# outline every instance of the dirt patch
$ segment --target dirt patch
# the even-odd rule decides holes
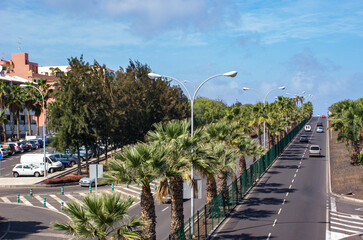
[[[363,166],[351,166],[350,161],[349,154],[344,142],[336,142],[338,132],[332,131],[329,132],[330,136],[329,140],[330,146],[330,159],[332,188],[332,192],[339,194],[346,195],[355,198],[363,200]]]

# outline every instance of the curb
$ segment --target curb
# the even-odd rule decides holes
[[[330,134],[328,130],[327,131],[327,144],[328,152],[327,150],[328,158],[328,182],[329,180],[328,189],[329,194],[340,199],[343,199],[352,202],[363,204],[363,200],[350,197],[345,196],[345,195],[334,193],[332,190],[331,172],[331,168],[330,163],[331,165],[330,152],[330,139],[329,141]],[[327,119],[327,130],[329,126],[329,119]]]

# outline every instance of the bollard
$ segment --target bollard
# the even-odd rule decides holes
[[[141,199],[142,191],[142,190],[140,190],[140,197]]]
[[[114,191],[114,183],[112,183],[111,188],[112,191]]]
[[[17,203],[19,203],[20,194],[17,194]]]
[[[61,211],[63,211],[63,208],[64,204],[65,203],[61,202]]]
[[[43,207],[46,207],[46,198],[43,198]]]
[[[129,195],[129,198],[131,198],[131,195]]]
[[[139,186],[139,182],[138,181],[137,186]]]
[[[126,184],[126,188],[128,188],[128,184]]]
[[[33,197],[33,191],[31,187],[30,190],[30,197]]]
[[[91,195],[92,191],[92,187],[93,186],[89,185],[89,192]]]
[[[154,183],[154,188],[155,192],[157,189],[157,185],[158,184]]]
[[[64,195],[64,187],[62,185],[61,190],[61,195]]]

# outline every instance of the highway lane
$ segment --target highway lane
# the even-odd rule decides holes
[[[212,239],[324,239],[327,226],[327,210],[328,198],[326,184],[326,161],[325,157],[326,141],[325,133],[316,133],[315,128],[318,118],[314,118],[309,122],[313,128],[312,132],[307,134],[310,139],[310,143],[301,143],[296,139],[291,144],[263,177],[252,191],[248,195],[246,199],[239,204],[229,218],[226,219],[216,231]],[[316,144],[321,145],[323,157],[317,158],[309,158],[308,153],[308,148],[309,144]],[[319,119],[324,121],[324,129],[326,126],[325,119]]]

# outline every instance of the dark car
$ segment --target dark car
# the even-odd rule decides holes
[[[317,126],[323,126],[322,122],[317,122]]]
[[[57,161],[62,163],[62,167],[61,170],[62,170],[67,167],[71,167],[71,165],[70,161],[69,161],[65,159],[58,159],[52,154],[48,156],[52,161]]]
[[[63,163],[63,161],[65,166],[66,164],[66,167],[72,167],[75,163],[76,165],[77,159],[72,157],[73,156],[68,156],[67,154],[59,153],[54,153],[49,156],[53,158],[54,158],[59,161]]]
[[[27,141],[23,141],[19,143],[23,146],[22,147],[23,151],[31,151],[32,149],[32,145],[26,142]]]
[[[301,136],[300,134],[299,141],[302,142],[308,142],[308,138],[307,135],[302,134]]]
[[[34,141],[28,141],[26,142],[28,145],[29,143],[33,151],[34,150],[38,149],[38,146],[36,142]]]

